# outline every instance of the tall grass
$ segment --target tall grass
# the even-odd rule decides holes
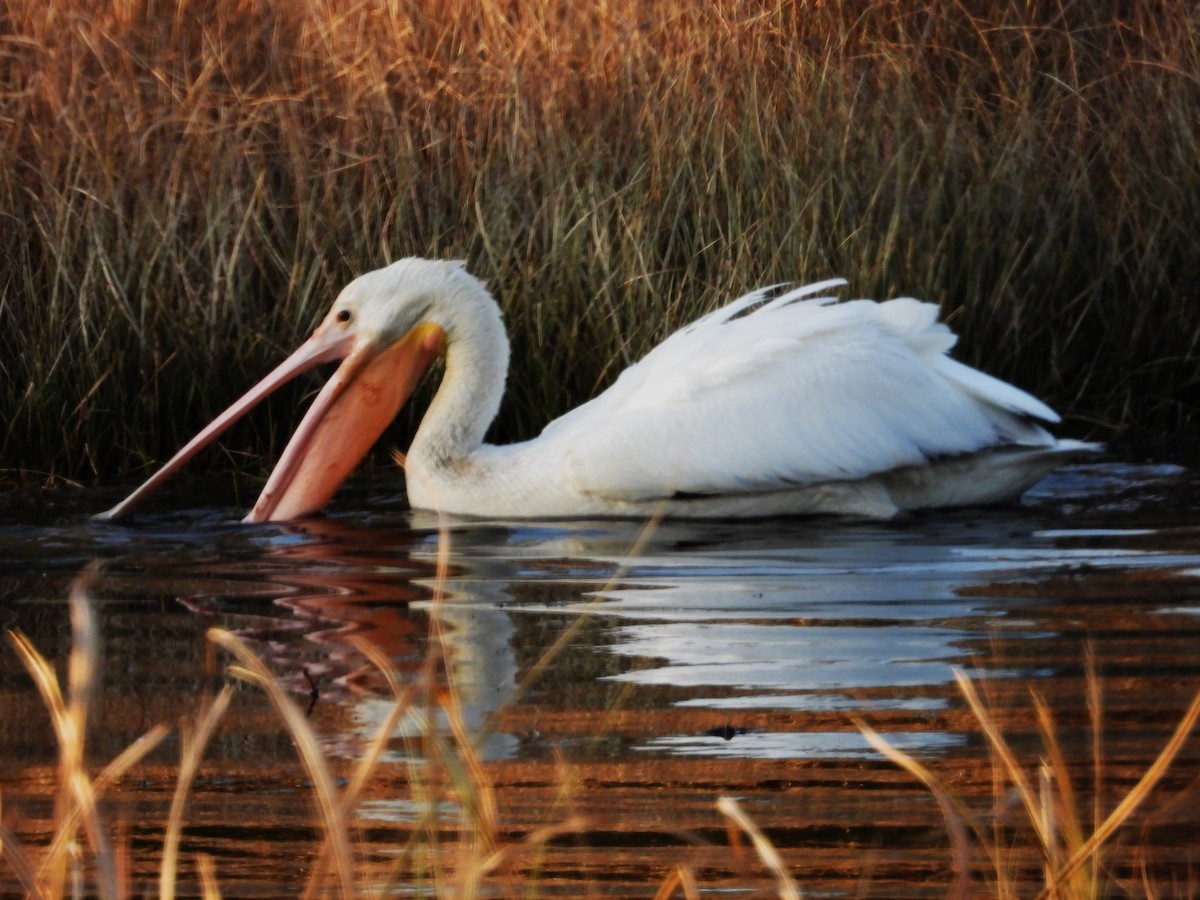
[[[209,743],[229,709],[235,682],[246,682],[264,691],[292,742],[311,782],[321,843],[306,870],[305,896],[376,897],[400,892],[442,897],[529,896],[536,892],[537,858],[548,842],[586,826],[577,816],[545,823],[517,840],[503,840],[494,786],[477,750],[483,736],[467,729],[452,672],[444,656],[444,637],[437,616],[431,618],[430,651],[417,676],[403,683],[385,652],[363,639],[350,640],[377,667],[393,694],[392,703],[346,779],[337,778],[316,730],[286,688],[240,637],[221,628],[210,628],[207,640],[234,660],[225,668],[230,680],[214,697],[203,697],[194,723],[184,723],[175,788],[158,857],[160,900],[175,898],[188,796]],[[67,896],[96,896],[115,899],[143,893],[145,886],[132,884],[122,860],[131,852],[100,808],[103,796],[171,731],[158,724],[94,776],[87,751],[87,717],[101,677],[100,638],[89,592],[93,571],[76,580],[69,597],[73,637],[65,692],[52,665],[22,633],[9,632],[9,640],[37,685],[53,722],[60,755],[57,799],[49,847],[28,846],[0,822],[0,865],[6,865],[31,899],[52,900]],[[354,842],[356,813],[402,721],[416,721],[418,737],[410,737],[407,786],[414,805],[423,811],[401,836],[389,863],[369,860],[369,851]],[[732,798],[721,798],[715,805],[728,819],[735,852],[743,831],[777,884],[782,898],[800,895],[774,847]],[[658,895],[697,897],[694,872],[682,863],[665,878]],[[202,854],[195,864],[204,897],[220,897],[219,874],[212,859]],[[450,800],[462,811],[456,822],[449,822],[439,813]],[[438,585],[446,578],[446,552],[440,554]],[[555,655],[563,648],[555,644],[546,653]],[[449,841],[443,832],[457,826]]]
[[[348,771],[336,770],[315,727],[279,679],[239,636],[218,627],[208,630],[208,641],[228,657],[227,682],[215,696],[203,696],[193,722],[183,722],[175,789],[159,847],[143,837],[137,850],[128,847],[122,827],[107,817],[102,800],[171,730],[160,723],[99,770],[87,751],[88,719],[102,674],[101,637],[88,591],[94,572],[84,572],[69,594],[72,634],[65,689],[54,667],[23,634],[9,631],[9,640],[36,684],[53,723],[59,754],[56,803],[49,840],[31,846],[0,821],[0,859],[32,899],[72,896],[126,897],[145,893],[147,885],[131,883],[128,855],[152,854],[158,866],[158,897],[175,897],[189,794],[211,739],[221,728],[238,681],[264,692],[292,741],[311,785],[318,849],[304,857],[305,896],[389,896],[396,891],[441,897],[536,896],[539,857],[548,843],[569,834],[587,841],[587,820],[568,814],[515,836],[503,820],[491,774],[477,751],[486,735],[467,728],[438,618],[431,615],[429,652],[422,666],[402,680],[385,652],[364,639],[353,639],[354,646],[377,667],[392,694],[392,703]],[[954,875],[947,897],[1022,896],[1083,900],[1117,893],[1103,853],[1174,762],[1200,717],[1198,693],[1161,751],[1109,813],[1101,808],[1102,786],[1108,783],[1101,751],[1101,684],[1089,659],[1088,673],[1094,776],[1090,818],[1048,704],[1034,691],[1033,704],[1043,747],[1038,765],[1022,764],[972,681],[954,672],[972,718],[984,736],[996,769],[996,810],[977,811],[923,763],[897,749],[861,721],[854,721],[872,746],[922,781],[933,792],[948,827]],[[398,826],[394,853],[378,855],[379,837],[364,842],[356,831],[360,803],[378,796],[383,757],[403,720],[409,721],[407,778],[382,780],[393,789],[401,783],[420,813],[414,821]],[[729,854],[746,873],[741,844],[744,834],[780,898],[800,898],[801,890],[779,851],[733,797],[714,797],[715,807],[728,820]],[[698,873],[683,860],[662,877],[655,897],[699,897]],[[201,854],[194,868],[204,897],[220,897],[220,873],[212,859]],[[444,535],[434,602],[440,603],[448,559]],[[1040,863],[1040,879],[1029,879],[1029,846]],[[440,812],[450,801],[461,811],[448,819]],[[566,641],[546,648],[547,657],[561,653]],[[1014,822],[1009,806],[1024,811]],[[648,888],[656,876],[647,869]],[[539,815],[559,815],[557,807]]]
[[[99,6],[79,0],[5,0],[0,10],[4,65],[0,68],[0,421],[0,467],[80,478],[114,475],[162,458],[295,343],[349,277],[406,254],[460,257],[489,282],[505,307],[514,339],[516,384],[495,433],[501,439],[533,434],[545,420],[594,392],[671,329],[706,306],[763,282],[846,274],[861,295],[910,293],[939,301],[965,338],[962,356],[1041,394],[1072,416],[1068,431],[1101,435],[1198,427],[1199,260],[1195,224],[1200,218],[1200,14],[1193,4],[925,0],[917,3],[692,0],[664,5],[539,0],[466,2],[134,0]],[[257,452],[296,421],[300,386],[230,436],[227,445]]]
[[[1036,690],[1030,690],[1043,751],[1036,766],[1022,764],[975,686],[960,669],[953,673],[973,718],[984,735],[994,760],[997,808],[990,822],[969,810],[933,772],[918,760],[894,747],[863,722],[856,724],[873,747],[919,779],[933,794],[947,823],[956,873],[947,895],[953,898],[977,896],[982,885],[972,879],[976,874],[987,886],[987,893],[1003,900],[1025,896],[1028,888],[1020,883],[1024,847],[1031,844],[1041,862],[1043,886],[1037,897],[1058,900],[1081,900],[1114,895],[1118,891],[1105,864],[1105,849],[1147,798],[1175,760],[1200,719],[1200,692],[1195,695],[1172,735],[1153,762],[1110,812],[1103,815],[1100,790],[1105,783],[1105,762],[1100,752],[1103,727],[1100,705],[1100,689],[1092,658],[1088,657],[1088,701],[1093,739],[1093,794],[1090,820],[1080,803],[1052,711]],[[1003,806],[1010,788],[1026,816],[1018,838],[1005,834]],[[985,862],[977,865],[975,847],[981,848]]]

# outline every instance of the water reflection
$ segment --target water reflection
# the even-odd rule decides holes
[[[390,660],[401,679],[416,679],[428,655],[431,624],[445,633],[446,663],[471,730],[488,728],[480,754],[512,774],[511,811],[539,809],[567,777],[604,786],[576,798],[596,819],[619,816],[633,846],[668,846],[656,816],[666,795],[706,829],[714,791],[760,799],[758,815],[783,827],[816,816],[838,835],[848,821],[864,829],[893,810],[898,775],[866,747],[849,716],[860,715],[910,751],[974,773],[988,758],[952,681],[952,666],[976,676],[995,707],[1018,722],[1034,685],[1080,730],[1087,721],[1082,661],[1090,644],[1105,676],[1104,706],[1115,723],[1104,743],[1135,771],[1153,757],[1200,682],[1200,531],[1194,518],[1197,483],[1189,473],[1166,467],[1090,466],[1062,472],[1015,508],[908,517],[892,523],[812,521],[663,523],[648,533],[637,522],[454,522],[444,547],[435,521],[408,511],[399,498],[352,491],[324,518],[288,526],[243,526],[234,511],[202,508],[139,517],[127,526],[92,524],[84,512],[107,504],[90,496],[45,522],[16,503],[0,521],[0,614],[53,658],[66,655],[66,585],[90,558],[104,563],[97,591],[108,660],[95,751],[108,759],[151,725],[190,715],[218,676],[206,655],[204,630],[217,624],[243,636],[303,701],[317,689],[312,719],[331,757],[354,760],[390,710],[390,688],[359,647],[364,640]],[[307,828],[294,754],[262,698],[246,691],[210,764],[220,773],[198,783],[193,803],[223,808],[231,792],[248,791],[265,812],[257,835],[281,834],[281,821]],[[39,700],[10,653],[0,656],[0,762],[37,786],[54,753]],[[399,787],[372,797],[361,814],[374,823],[410,823],[428,810]],[[412,716],[398,727],[385,759],[400,772],[419,750],[427,719]],[[816,793],[795,809],[779,791],[811,771]],[[871,790],[849,800],[826,786],[827,779],[843,792],[871,780]],[[1181,790],[1200,767],[1194,758],[1181,764]],[[570,628],[570,641],[552,659],[543,654]],[[904,810],[924,794],[918,785],[906,786]],[[1025,719],[1013,740],[1028,742],[1032,727]],[[441,552],[447,552],[445,582],[437,577]]]
[[[644,694],[654,706],[712,711],[715,716],[743,716],[752,711],[943,710],[953,701],[952,666],[993,677],[1046,677],[1054,672],[1043,653],[995,654],[998,640],[1011,647],[1057,637],[1042,607],[1061,580],[1173,570],[1180,578],[1196,566],[1195,549],[1164,546],[1155,529],[1101,527],[1094,512],[1083,528],[1070,527],[1084,503],[1126,514],[1137,504],[1113,496],[1115,483],[1144,490],[1181,472],[1086,467],[1050,480],[1025,508],[918,517],[885,524],[817,521],[660,524],[648,534],[640,523],[596,521],[543,524],[467,521],[451,523],[444,596],[435,597],[438,553],[443,552],[435,520],[397,508],[249,530],[246,540],[258,553],[206,569],[219,591],[186,596],[188,609],[224,617],[269,660],[298,694],[317,682],[324,697],[350,709],[349,730],[330,744],[351,755],[377,728],[391,703],[384,683],[349,638],[370,641],[403,673],[416,671],[425,657],[431,617],[445,628],[450,665],[469,726],[480,729],[511,701],[515,687],[556,635],[581,616],[589,619],[578,638],[523,700],[544,710],[582,707],[599,713]],[[663,753],[698,753],[807,756],[862,752],[862,741],[806,732],[766,733],[716,745],[696,733],[662,734],[652,727],[627,746]],[[248,620],[228,591],[230,582],[252,583],[255,592],[272,597],[273,611]],[[482,751],[488,759],[512,758],[529,749],[529,735],[492,730]],[[933,752],[957,738],[934,728],[906,735],[910,748]],[[423,722],[412,718],[399,730],[392,758],[401,759]]]
[[[816,759],[842,758],[847,759],[876,757],[876,752],[858,732],[771,733],[748,731],[737,735],[737,741],[713,734],[691,735],[671,735],[649,740],[640,748],[649,751],[664,751],[674,755],[691,758]],[[888,735],[889,742],[908,753],[916,756],[964,744],[966,739],[960,734],[891,731]]]

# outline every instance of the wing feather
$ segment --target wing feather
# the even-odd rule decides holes
[[[1030,418],[1057,420],[1050,408],[1015,387],[955,361],[945,355],[957,338],[938,318],[936,305],[905,298],[879,303],[863,299],[843,302],[815,294],[845,282],[832,279],[769,298],[773,288],[753,292],[679,330],[627,371],[603,394],[549,425],[544,433],[566,442],[568,476],[582,492],[613,499],[640,500],[673,495],[761,491],[834,480],[851,480],[942,456],[972,452],[1001,443],[1049,444],[1054,440]]]

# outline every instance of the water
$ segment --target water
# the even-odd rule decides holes
[[[396,490],[351,487],[325,517],[293,526],[241,526],[237,510],[212,506],[224,485],[179,490],[127,525],[92,523],[86,516],[118,500],[118,491],[9,494],[0,529],[0,618],[52,658],[64,660],[70,644],[66,596],[73,577],[92,559],[102,563],[93,591],[104,637],[105,669],[89,744],[92,761],[105,762],[158,721],[177,726],[222,682],[225,663],[205,641],[206,629],[218,625],[244,638],[302,703],[339,777],[346,778],[391,707],[387,684],[355,642],[366,641],[389,657],[403,682],[415,681],[427,656],[431,620],[442,623],[464,721],[483,735],[478,749],[496,789],[501,838],[514,845],[535,829],[577,816],[583,824],[520,864],[539,894],[652,895],[673,866],[692,866],[704,889],[759,890],[773,883],[751,852],[733,852],[715,798],[731,794],[777,845],[805,893],[943,896],[953,876],[946,832],[935,802],[916,780],[879,757],[856,729],[859,718],[938,772],[979,815],[1015,829],[1022,819],[1019,803],[993,788],[989,752],[953,678],[957,668],[976,681],[1031,774],[1043,754],[1029,693],[1035,689],[1049,704],[1086,810],[1093,777],[1086,672],[1089,651],[1099,672],[1104,710],[1102,804],[1108,811],[1149,765],[1200,686],[1200,480],[1176,466],[1102,464],[1063,470],[1011,508],[931,514],[884,523],[813,520],[657,525],[609,521],[459,523],[451,527],[445,597],[439,599],[437,522],[408,511]],[[226,896],[300,892],[318,843],[310,787],[280,721],[258,690],[240,690],[191,793],[183,872],[185,890],[196,891],[194,854],[209,853]],[[10,647],[0,654],[0,782],[6,826],[36,847],[49,839],[55,761],[53,736],[40,700]],[[1192,740],[1108,859],[1117,884],[1142,864],[1163,896],[1197,883],[1200,751]],[[428,720],[412,716],[400,724],[357,817],[362,857],[392,860],[428,807],[409,780]],[[134,885],[151,887],[180,745],[173,737],[111,795],[108,812],[130,840]],[[464,810],[449,796],[438,809],[448,845]],[[543,654],[569,628],[567,647],[546,660]],[[12,872],[0,860],[0,892],[13,888]],[[1036,858],[1017,880],[1038,878]]]

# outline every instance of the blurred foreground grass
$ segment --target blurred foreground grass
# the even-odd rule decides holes
[[[111,801],[172,729],[158,723],[111,761],[97,762],[87,750],[103,675],[101,635],[86,573],[75,582],[70,597],[72,642],[63,677],[22,633],[10,631],[7,638],[37,687],[53,725],[58,755],[54,810],[48,832],[23,835],[21,805],[8,802],[0,829],[0,870],[6,882],[37,898],[221,895],[219,862],[206,853],[186,852],[189,794],[203,772],[209,742],[229,725],[231,698],[238,682],[264,692],[294,746],[313,796],[312,849],[299,858],[239,867],[240,854],[223,861],[269,892],[268,879],[286,871],[288,881],[273,888],[307,896],[388,896],[396,892],[438,897],[537,896],[552,886],[601,895],[587,867],[543,877],[537,860],[550,844],[567,842],[582,858],[597,840],[602,850],[612,834],[589,832],[589,819],[572,813],[571,791],[584,790],[564,769],[559,799],[540,811],[538,825],[515,835],[480,748],[490,725],[467,727],[439,617],[432,615],[428,656],[416,670],[401,674],[383,651],[359,635],[349,640],[382,674],[391,702],[349,765],[329,750],[328,740],[284,685],[240,637],[225,629],[209,628],[207,642],[227,659],[221,690],[201,696],[195,716],[180,723],[172,801],[164,823],[144,823],[133,840]],[[921,865],[915,852],[904,885],[918,895],[1013,898],[1032,896],[1078,900],[1117,895],[1195,895],[1195,879],[1165,881],[1146,855],[1126,845],[1111,866],[1109,849],[1154,817],[1139,812],[1184,746],[1200,716],[1198,693],[1156,758],[1131,781],[1123,759],[1111,774],[1104,759],[1101,683],[1089,658],[1087,683],[1092,749],[1091,781],[1068,761],[1065,742],[1079,739],[1080,722],[1061,729],[1045,699],[1030,687],[1041,742],[1036,763],[1017,754],[972,680],[955,673],[971,716],[967,730],[982,732],[991,761],[991,808],[986,797],[955,794],[953,761],[923,762],[896,749],[862,721],[854,721],[873,747],[923,782],[936,799],[948,833],[949,873]],[[744,891],[765,881],[781,899],[802,896],[792,871],[816,851],[811,845],[778,849],[728,792],[738,787],[700,783],[691,790],[710,795],[727,826],[727,853],[744,879],[698,869],[687,862],[688,836],[677,832],[679,861],[664,873],[654,864],[639,869],[654,897],[699,897],[701,888]],[[362,821],[362,807],[377,802],[408,802],[418,815],[391,823],[389,850],[381,853],[381,825]],[[522,680],[518,694],[570,643],[571,624]],[[913,849],[903,837],[896,848],[859,845],[865,874],[880,850],[902,854]],[[405,762],[385,758],[404,730]],[[157,871],[157,891],[130,874]],[[1100,796],[1118,791],[1122,797],[1109,809]],[[1129,856],[1142,859],[1132,878],[1127,873]],[[439,585],[447,572],[444,537]],[[869,873],[856,886],[871,895]],[[864,786],[846,782],[839,791],[862,791]],[[401,777],[377,777],[402,768]],[[823,780],[813,796],[830,790]],[[697,773],[712,772],[695,760]]]

